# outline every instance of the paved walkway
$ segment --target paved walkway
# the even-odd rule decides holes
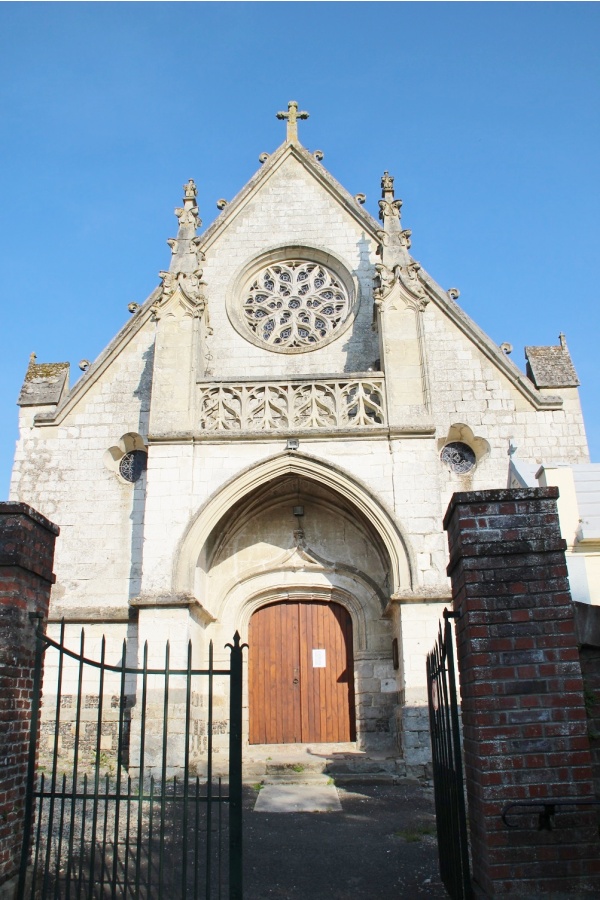
[[[259,791],[251,787],[245,788],[244,829],[244,900],[261,900],[265,898],[285,898],[289,900],[395,900],[412,895],[433,898],[448,898],[439,878],[432,791],[414,782],[405,781],[395,784],[353,783],[338,787],[314,784],[302,785],[268,784]],[[318,812],[274,811],[275,806],[288,810],[296,805],[312,808],[326,786],[331,810]],[[341,808],[336,810],[335,793]]]

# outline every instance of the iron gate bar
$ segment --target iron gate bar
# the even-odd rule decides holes
[[[242,647],[237,632],[230,649],[230,667],[215,669],[212,641],[209,645],[209,668],[192,669],[192,642],[188,642],[186,668],[170,668],[170,646],[166,646],[164,668],[148,667],[148,643],[144,647],[142,668],[127,665],[127,641],[123,640],[121,662],[115,666],[106,662],[106,639],[102,639],[100,661],[85,657],[85,631],[81,631],[79,653],[65,647],[65,622],[61,623],[59,641],[52,640],[37,627],[33,695],[40,701],[32,704],[30,747],[25,804],[26,817],[18,891],[19,900],[23,900],[30,875],[31,898],[60,898],[104,896],[117,898],[167,896],[167,886],[179,882],[182,898],[189,892],[189,828],[194,827],[193,896],[200,896],[200,810],[205,809],[205,893],[209,899],[216,880],[219,897],[222,885],[223,803],[229,807],[229,897],[242,898],[241,779],[241,724],[242,676]],[[213,787],[214,675],[230,677],[230,756],[229,793],[223,791],[220,777],[216,794]],[[36,786],[36,752],[41,713],[41,688],[44,654],[50,649],[58,652],[57,674],[50,779],[43,771]],[[206,793],[201,793],[200,776],[195,776],[195,792],[190,780],[192,677],[208,678],[207,773]],[[167,746],[169,739],[170,678],[185,677],[185,709],[183,779],[167,779]],[[161,676],[163,683],[162,755],[160,762],[160,790],[152,770],[148,784],[145,777],[149,676]],[[139,775],[136,789],[130,773],[123,785],[123,768],[131,766],[130,727],[125,718],[128,700],[126,675],[135,675],[138,699],[141,679],[141,703],[139,709]],[[167,862],[166,817],[170,809],[175,830],[183,828],[181,868]],[[73,709],[70,694],[63,695],[65,657],[77,662],[75,717],[62,717],[63,706]],[[98,694],[86,695],[85,708],[97,707],[93,719],[83,715],[84,665],[98,671]],[[116,774],[103,773],[103,733],[116,737]],[[85,770],[80,776],[80,749],[84,735],[93,735],[92,781]],[[106,712],[105,689],[110,692],[109,672],[118,674],[119,696],[113,696],[110,707],[118,709],[114,718]],[[59,753],[63,734],[70,738],[65,746],[72,773],[59,772]],[[213,852],[213,802],[219,803],[216,825],[219,836]],[[156,850],[158,854],[158,880],[154,880]],[[211,859],[216,852],[214,877]],[[131,805],[138,802],[137,817]],[[32,867],[28,865],[33,842]],[[193,827],[190,819],[192,804],[194,813]],[[36,808],[38,820],[32,830]]]
[[[143,761],[145,757],[146,720],[147,696],[148,656],[148,647],[147,642],[145,642],[143,654],[142,691],[141,727],[140,738],[140,760]],[[143,825],[143,811],[141,795],[143,794],[143,777],[140,777],[138,787],[138,808],[137,825],[138,845],[141,837]],[[136,857],[135,900],[139,900],[139,888],[141,876],[141,854],[137,852]]]
[[[209,649],[209,677],[208,704],[208,722],[207,726],[208,742],[207,785],[207,800],[212,801],[212,748],[213,714],[212,694],[213,682],[212,670],[213,658],[213,647],[211,642]],[[210,900],[210,883],[211,871],[210,871],[212,823],[212,802],[209,801],[207,808],[207,856],[206,879],[206,900]]]
[[[472,894],[470,877],[460,733],[451,626],[449,620],[457,615],[444,609],[444,631],[440,622],[437,642],[427,658],[427,676],[429,715],[430,723],[440,874],[445,887],[453,900],[470,900]]]
[[[165,683],[163,697],[163,724],[162,747],[161,776],[161,811],[159,833],[159,888],[158,899],[162,900],[164,883],[164,835],[165,813],[165,791],[167,760],[168,710],[169,696],[169,673],[170,651],[170,642],[167,640],[165,651]]]
[[[236,631],[233,645],[227,644],[231,652],[230,713],[230,744],[229,748],[230,768],[230,783],[229,787],[230,805],[229,839],[230,843],[229,866],[230,900],[241,900],[243,889],[242,866],[242,668],[243,650],[247,645],[240,645],[240,636]]]
[[[80,639],[80,658],[78,668],[78,683],[76,713],[76,723],[74,748],[73,781],[77,785],[78,771],[78,751],[80,736],[81,702],[83,679],[83,663],[85,636],[82,628]],[[73,842],[75,826],[75,814],[76,804],[72,802],[71,809],[68,856],[67,875],[67,883],[66,900],[70,900],[70,879],[73,849]]]
[[[186,688],[185,723],[184,778],[184,802],[183,825],[183,850],[181,892],[184,897],[187,881],[187,855],[188,843],[187,839],[188,821],[189,765],[190,712],[191,710],[191,663],[192,659],[191,650],[191,644],[188,644]]]

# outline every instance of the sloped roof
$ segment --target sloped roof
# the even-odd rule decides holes
[[[55,405],[59,403],[67,382],[70,366],[68,362],[50,363],[35,363],[35,354],[32,354],[27,372],[17,401],[20,406]]]
[[[561,343],[557,346],[550,346],[524,347],[527,360],[527,373],[538,388],[558,388],[575,387],[580,384],[567,347],[561,335]]]

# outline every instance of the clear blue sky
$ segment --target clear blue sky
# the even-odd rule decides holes
[[[192,176],[198,184],[200,212],[206,228],[217,214],[216,199],[232,198],[259,166],[258,154],[273,150],[284,140],[284,125],[274,117],[292,98],[311,113],[299,132],[306,147],[325,151],[324,165],[353,193],[367,193],[367,208],[376,215],[380,175],[385,168],[396,176],[397,196],[403,197],[403,226],[413,229],[413,254],[443,287],[459,286],[461,305],[495,341],[514,344],[513,359],[522,366],[525,344],[555,344],[564,330],[582,385],[581,391],[593,461],[600,461],[600,364],[598,296],[600,97],[600,5],[594,3],[56,3],[0,3],[0,249],[2,268],[0,499],[6,498],[17,430],[17,397],[31,350],[41,362],[70,360],[75,382],[80,358],[94,359],[128,319],[127,304],[145,301],[171,257],[165,240],[177,233],[173,207],[180,204],[182,183]]]

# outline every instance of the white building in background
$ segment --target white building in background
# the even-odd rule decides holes
[[[553,348],[528,348],[527,375],[459,308],[458,291],[441,288],[410,254],[411,232],[402,227],[393,176],[383,174],[379,222],[364,211],[364,195],[351,196],[324,168],[320,151],[310,152],[298,141],[296,104],[289,103],[286,140],[272,155],[262,154],[260,169],[201,234],[195,182],[186,183],[168,270],[160,273],[161,283],[70,390],[67,365],[30,363],[20,397],[20,428],[10,498],[27,502],[59,525],[51,622],[64,618],[74,641],[83,623],[91,644],[104,632],[115,659],[126,635],[137,654],[147,639],[152,652],[170,638],[172,659],[183,659],[191,639],[195,666],[204,663],[210,638],[219,659],[236,629],[250,645],[245,734],[255,750],[271,743],[352,743],[388,754],[398,769],[419,774],[429,754],[425,666],[449,592],[443,516],[452,492],[506,487],[510,462],[536,472],[548,459],[571,473],[590,469],[576,376],[564,340]],[[570,548],[574,560],[586,535]]]
[[[559,488],[558,509],[562,534],[567,544],[566,555],[572,599],[577,602],[600,605],[600,464],[582,463],[573,465],[563,462],[548,462],[540,466],[533,464],[524,465],[517,461],[510,463],[509,487],[538,487],[555,486]]]

